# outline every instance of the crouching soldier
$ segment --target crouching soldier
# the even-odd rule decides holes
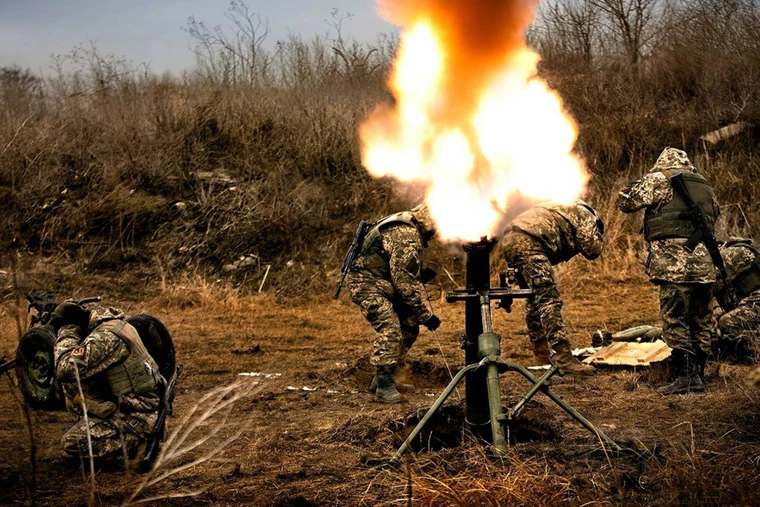
[[[397,365],[416,341],[420,324],[434,331],[440,324],[440,320],[427,305],[425,289],[421,279],[422,269],[422,251],[435,236],[435,227],[426,205],[422,204],[409,211],[391,215],[379,221],[367,232],[356,260],[348,277],[348,284],[352,301],[359,306],[364,316],[377,333],[374,342],[370,363],[376,367],[376,383],[375,400],[386,403],[396,403],[402,400],[394,375]]]
[[[647,272],[651,282],[658,286],[664,340],[673,349],[672,362],[676,377],[673,383],[657,389],[663,395],[705,390],[704,379],[702,375],[711,344],[712,309],[711,305],[713,285],[716,279],[716,272],[711,255],[703,239],[709,234],[712,238],[714,224],[719,214],[719,208],[712,187],[690,162],[685,152],[672,148],[665,148],[649,173],[619,193],[618,208],[625,213],[632,213],[645,208],[643,233],[648,244]],[[681,191],[674,188],[676,184],[684,187],[688,197],[699,209],[709,230],[705,231],[698,229],[694,210]]]
[[[504,255],[509,266],[517,269],[517,280],[522,288],[531,288],[536,297],[526,303],[526,322],[536,361],[540,364],[551,363],[559,367],[561,372],[582,375],[591,375],[596,372],[592,366],[582,363],[573,356],[561,313],[563,304],[554,279],[552,266],[568,260],[580,253],[587,259],[595,259],[601,254],[603,240],[603,223],[594,210],[583,201],[577,201],[574,205],[545,207],[537,206],[521,214],[511,222],[501,243]]]
[[[145,348],[135,328],[125,321],[123,313],[115,309],[100,307],[89,310],[73,302],[64,302],[54,310],[51,323],[58,334],[54,352],[56,376],[61,382],[65,394],[67,409],[80,416],[80,420],[63,435],[62,444],[66,454],[74,456],[88,456],[88,426],[93,458],[122,456],[135,457],[145,446],[157,421],[160,402],[159,390],[164,382],[157,365]],[[84,420],[83,405],[87,408],[88,423]],[[79,383],[84,397],[80,393]]]
[[[760,342],[760,252],[749,239],[731,239],[720,248],[729,282],[734,294],[730,296],[728,287],[720,280],[716,284],[715,297],[724,312],[717,318],[718,348],[722,351],[726,349],[746,351],[751,356],[758,357]]]

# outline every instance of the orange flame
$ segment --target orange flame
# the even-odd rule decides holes
[[[360,128],[363,164],[372,175],[393,177],[404,182],[424,182],[427,186],[426,200],[443,240],[476,240],[485,235],[496,236],[511,197],[520,195],[539,201],[570,203],[582,194],[589,178],[582,161],[573,151],[577,136],[577,125],[565,111],[561,100],[535,72],[540,57],[525,44],[524,29],[532,22],[539,0],[379,0],[381,11],[391,21],[404,27],[393,71],[388,85],[396,100],[395,106],[382,106],[375,110]]]

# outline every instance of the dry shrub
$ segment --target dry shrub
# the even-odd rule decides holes
[[[304,293],[304,288],[323,292],[334,283],[336,271],[356,223],[412,205],[420,193],[369,177],[361,166],[356,127],[377,104],[390,99],[382,86],[397,42],[387,37],[371,45],[358,44],[340,34],[347,17],[333,13],[333,33],[307,42],[294,35],[277,43],[274,52],[266,52],[267,25],[242,3],[234,2],[229,15],[238,22],[215,30],[191,19],[185,28],[198,43],[199,71],[179,78],[158,75],[87,45],[57,59],[58,73],[44,81],[20,69],[0,69],[0,248],[14,243],[40,254],[62,254],[91,268],[112,269],[139,266],[161,271],[164,280],[192,272],[214,277],[241,257],[257,258],[257,263],[226,272],[236,283],[257,288],[267,266],[273,266],[266,285],[282,294]],[[715,185],[724,206],[726,233],[751,235],[758,230],[760,193],[756,127],[714,146],[699,140],[700,135],[732,122],[760,125],[757,83],[760,72],[760,8],[752,0],[624,0],[621,5],[658,6],[653,10],[620,12],[650,12],[638,35],[619,32],[624,25],[606,0],[576,0],[552,5],[572,10],[543,16],[530,33],[531,42],[544,54],[541,72],[559,91],[580,126],[579,148],[593,176],[589,199],[607,219],[609,269],[632,262],[638,234],[636,221],[623,218],[613,207],[618,187],[641,176],[667,144],[686,149]],[[442,247],[432,257],[453,273],[459,266]]]

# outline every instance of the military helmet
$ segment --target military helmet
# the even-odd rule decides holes
[[[552,208],[561,215],[572,225],[575,236],[576,244],[581,254],[586,258],[592,260],[597,258],[601,253],[603,244],[604,224],[602,220],[591,206],[582,200],[578,200],[573,205],[567,206],[559,206]]]
[[[57,333],[60,328],[67,325],[73,325],[78,327],[81,331],[86,332],[88,323],[91,315],[91,311],[72,300],[67,300],[56,307],[51,314],[49,323]]]
[[[432,239],[436,233],[436,226],[429,209],[425,203],[421,203],[410,210],[414,218],[417,222],[423,239],[426,243]]]
[[[686,171],[696,172],[696,169],[693,165],[684,151],[670,147],[666,147],[658,158],[650,172],[660,172],[666,170],[674,170],[674,169]]]

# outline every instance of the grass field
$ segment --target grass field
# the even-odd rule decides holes
[[[614,439],[637,445],[642,458],[606,456],[595,439],[539,394],[510,432],[512,441],[508,455],[497,458],[462,431],[462,402],[454,395],[431,431],[422,434],[420,453],[407,458],[399,470],[376,470],[372,465],[377,458],[388,457],[449,380],[447,366],[456,371],[464,362],[458,339],[463,327],[463,307],[433,301],[444,322],[436,337],[425,331],[412,351],[403,375],[417,387],[406,403],[394,406],[377,405],[366,390],[373,373],[367,359],[373,334],[351,303],[318,298],[279,301],[267,296],[240,296],[217,289],[175,288],[157,292],[144,301],[105,291],[106,300],[135,313],[147,311],[164,320],[175,338],[180,363],[185,365],[170,429],[176,428],[204,393],[242,379],[241,394],[255,381],[261,382],[235,404],[225,424],[213,418],[194,429],[196,437],[219,427],[220,433],[204,445],[179,457],[176,464],[189,463],[242,428],[242,435],[225,450],[152,486],[141,498],[200,491],[194,499],[164,499],[162,505],[647,505],[755,505],[759,499],[752,485],[758,480],[760,395],[744,386],[742,376],[752,367],[710,364],[708,393],[663,398],[654,391],[648,370],[604,370],[590,380],[556,379],[552,388]],[[613,330],[657,321],[656,291],[639,275],[600,275],[579,280],[574,269],[562,269],[559,287],[566,296],[566,315],[575,345],[589,345],[591,332],[605,326]],[[37,412],[33,416],[38,449],[37,505],[85,505],[90,490],[78,463],[63,460],[58,447],[60,436],[73,421],[70,414]],[[0,392],[0,403],[6,408],[0,416],[0,504],[28,504],[29,457],[28,439],[11,394],[11,386],[5,381]],[[520,302],[511,314],[495,311],[495,328],[503,337],[502,348],[504,359],[528,366],[531,356]],[[102,505],[117,505],[130,495],[141,476],[119,474],[113,465],[97,473],[97,500]],[[514,374],[501,376],[505,403],[515,403],[528,385]],[[16,336],[6,303],[0,352],[12,352]],[[242,372],[281,373],[269,379],[238,376]],[[662,380],[661,370],[650,376]]]

